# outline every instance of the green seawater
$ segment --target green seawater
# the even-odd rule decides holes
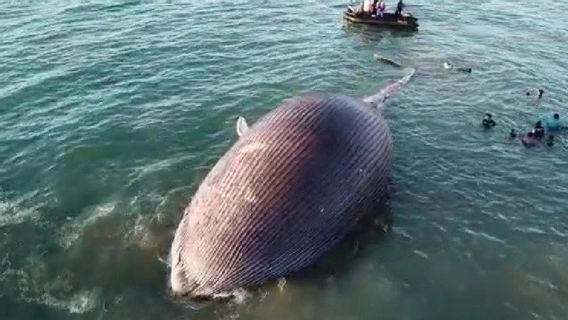
[[[567,119],[568,2],[547,0],[407,1],[408,9],[421,20],[417,33],[384,31],[342,23],[343,0],[154,1],[0,0],[0,320],[128,319],[330,319],[334,320],[543,319],[568,319],[568,134],[559,135],[555,147],[527,149],[507,137],[511,128],[527,132],[538,118],[557,112]],[[243,115],[252,123],[287,98],[309,91],[339,92],[361,97],[402,76],[404,71],[374,61],[376,51],[417,68],[416,76],[386,105],[384,113],[392,129],[396,150],[390,210],[394,218],[392,231],[371,241],[355,255],[337,256],[342,271],[330,276],[310,276],[288,281],[282,290],[271,283],[247,301],[194,309],[170,297],[167,290],[167,266],[159,260],[165,259],[183,209],[212,165],[235,142],[235,117]],[[545,96],[539,105],[523,94],[530,87],[544,87]],[[479,124],[486,111],[493,112],[497,127],[484,132]],[[442,69],[443,61],[474,69],[471,75]]]

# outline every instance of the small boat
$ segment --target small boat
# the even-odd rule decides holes
[[[404,13],[403,18],[398,17],[393,13],[384,13],[383,17],[377,17],[359,13],[356,12],[349,7],[342,17],[347,21],[357,24],[363,24],[387,28],[395,29],[410,30],[414,31],[418,29],[418,19],[408,13]]]

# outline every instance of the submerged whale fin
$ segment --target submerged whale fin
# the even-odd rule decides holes
[[[249,128],[245,118],[241,116],[239,116],[237,120],[236,127],[237,135],[238,133],[239,137],[243,135],[245,132],[249,130]]]
[[[390,84],[383,88],[377,93],[371,96],[364,98],[363,101],[371,106],[376,108],[381,109],[384,104],[389,97],[400,90],[412,77],[415,73],[415,68],[410,68],[407,74],[402,78]]]
[[[402,67],[400,63],[393,61],[393,60],[379,54],[380,53],[375,53],[374,56],[375,59],[386,64],[387,64],[400,68]]]

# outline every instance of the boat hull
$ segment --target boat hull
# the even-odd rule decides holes
[[[418,21],[415,17],[408,16],[403,19],[405,20],[397,18],[394,14],[390,13],[385,13],[382,18],[377,17],[365,16],[346,11],[343,16],[344,20],[356,24],[362,24],[374,26],[382,28],[396,29],[405,30],[417,30],[419,26]]]

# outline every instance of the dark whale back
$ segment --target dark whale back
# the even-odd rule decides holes
[[[184,214],[175,236],[171,252],[172,263],[171,286],[175,293],[195,297],[206,296],[281,277],[308,266],[345,236],[376,204],[385,199],[392,158],[392,140],[387,123],[377,111],[352,98],[340,95],[309,95],[290,100],[265,116],[249,129],[217,163],[202,183]]]

